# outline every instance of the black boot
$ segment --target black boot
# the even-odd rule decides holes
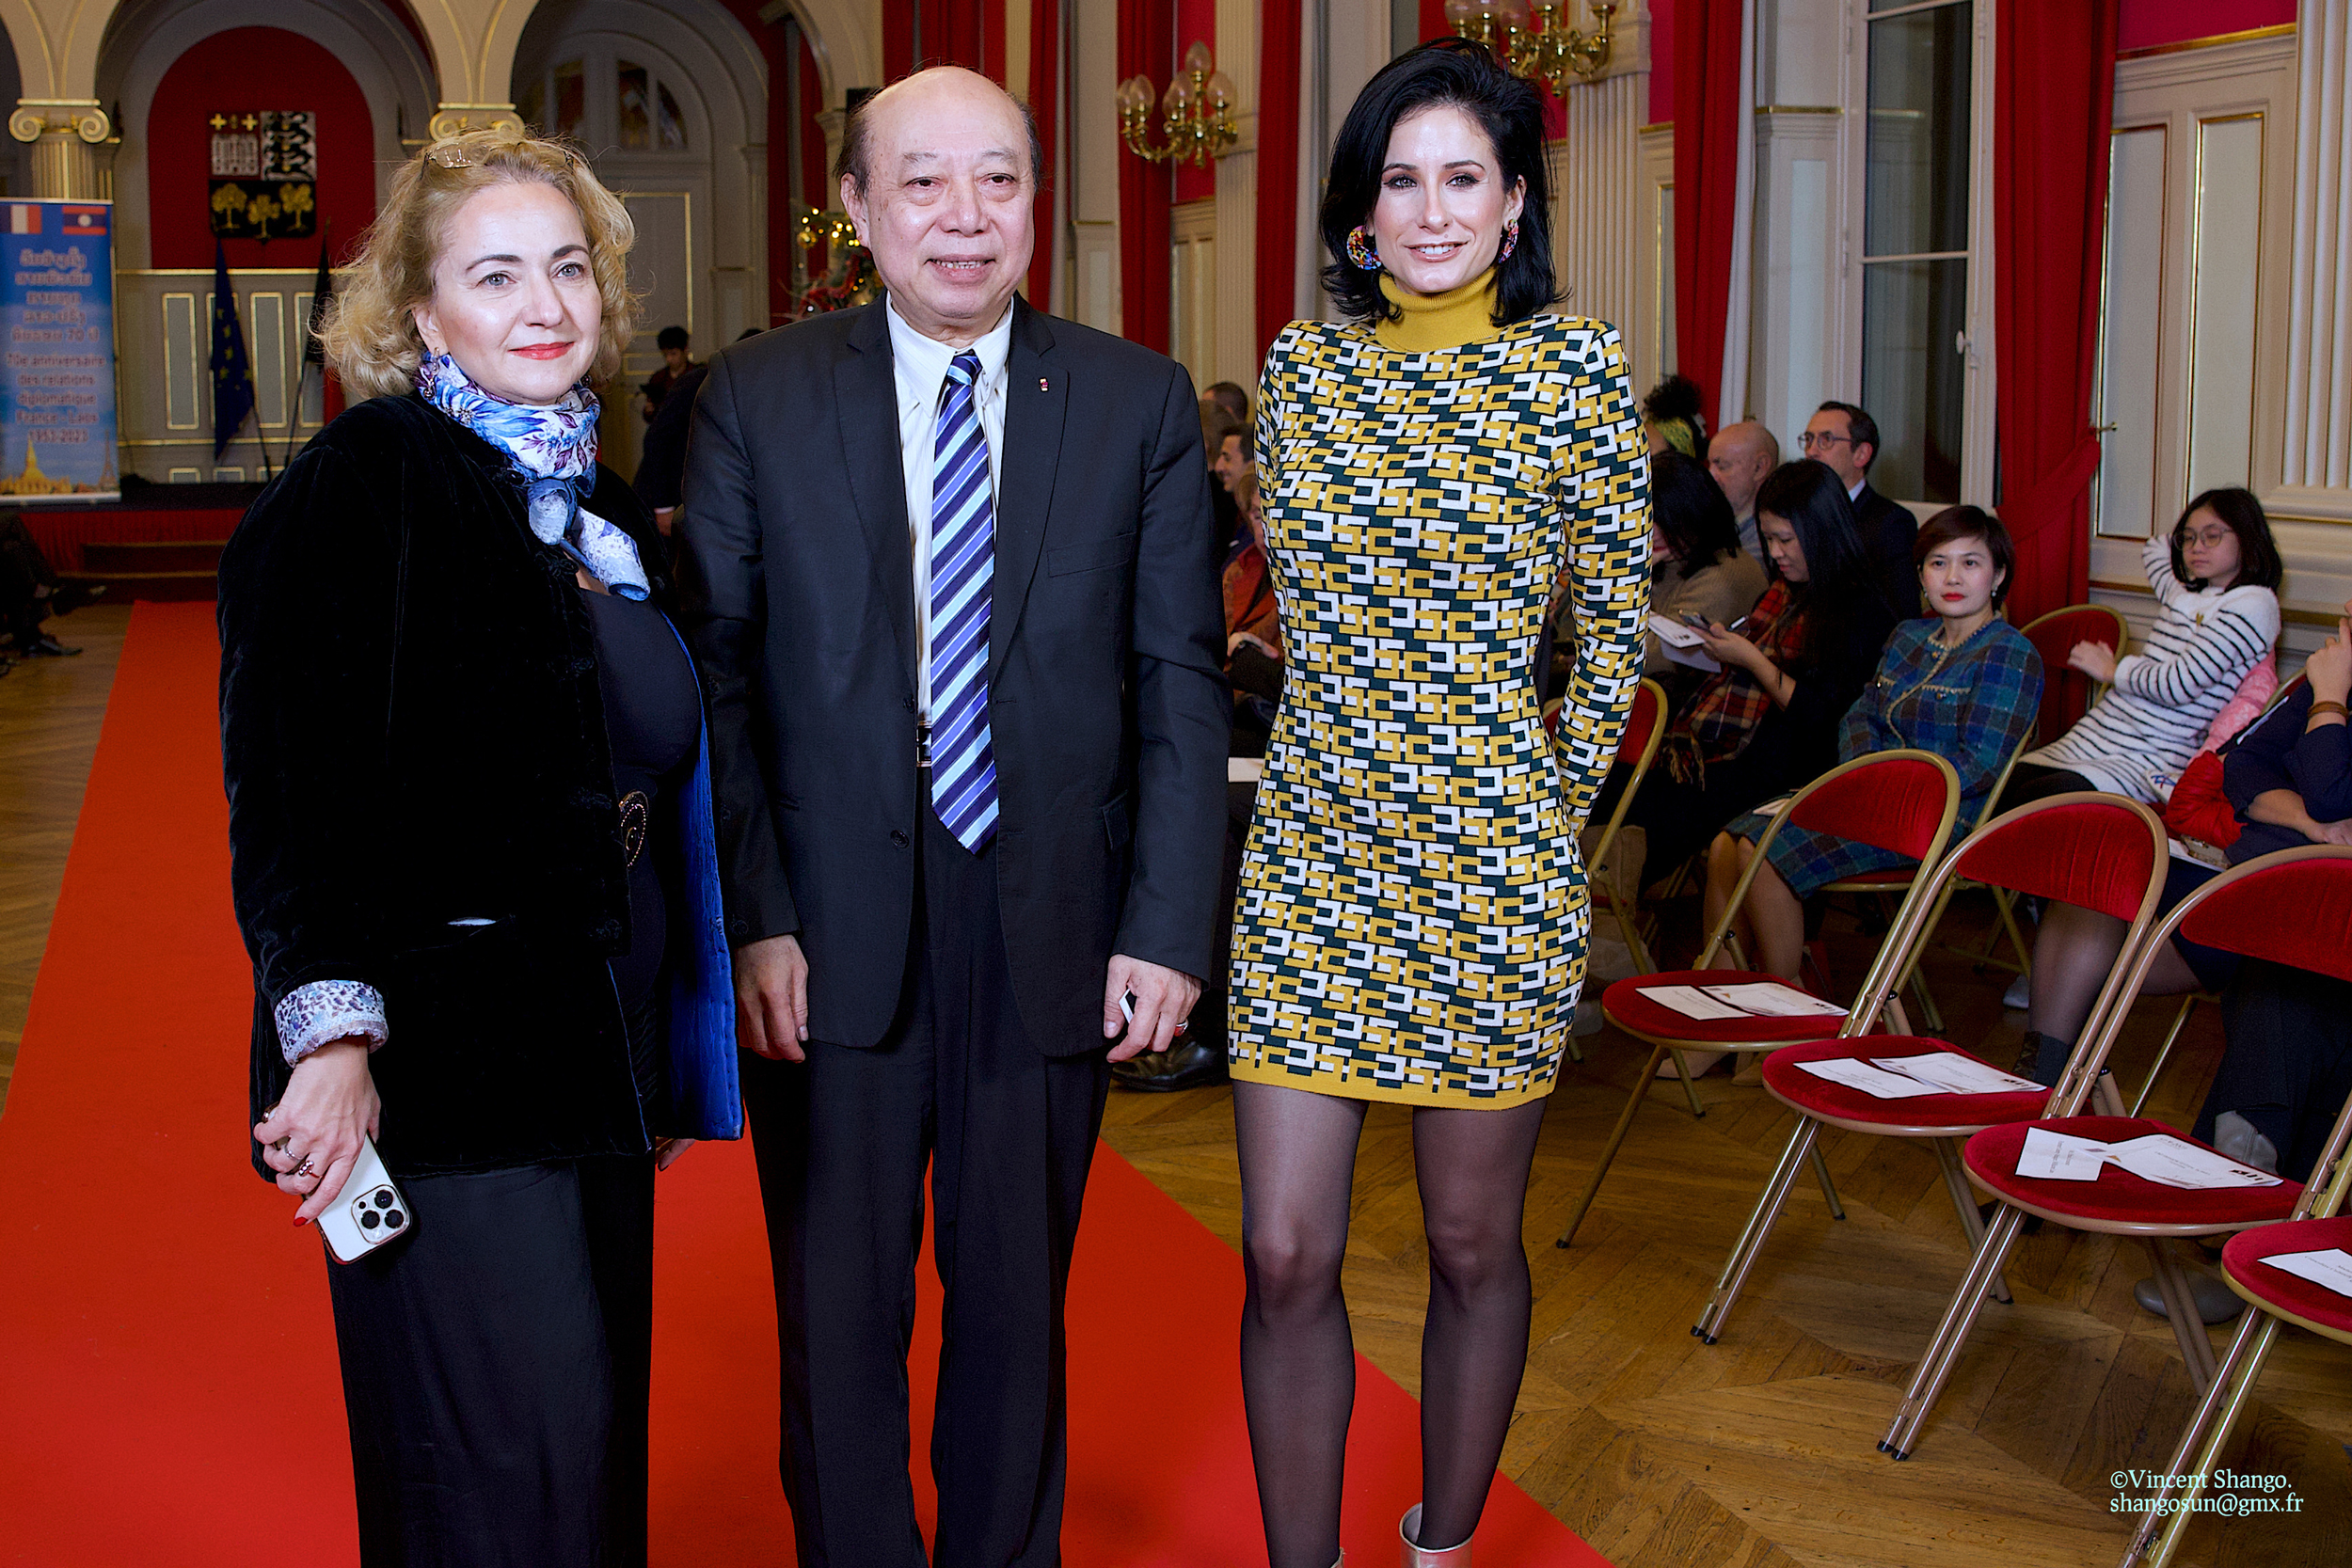
[[[1190,1032],[1177,1038],[1165,1053],[1148,1053],[1112,1066],[1114,1084],[1120,1088],[1150,1092],[1167,1092],[1224,1084],[1230,1080],[1226,1053],[1221,1044],[1213,1045]]]

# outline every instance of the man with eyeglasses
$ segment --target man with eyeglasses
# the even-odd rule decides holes
[[[1922,614],[1920,594],[1913,554],[1918,521],[1907,507],[1880,494],[1868,484],[1867,474],[1878,452],[1879,432],[1874,420],[1861,407],[1833,400],[1820,404],[1799,441],[1804,454],[1828,466],[1846,486],[1864,546],[1879,563],[1886,600],[1899,620]]]

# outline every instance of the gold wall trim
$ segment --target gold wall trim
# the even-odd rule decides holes
[[[2207,48],[2270,39],[2292,37],[2297,32],[2296,23],[2287,23],[2118,52],[2118,60],[2145,58]]]
[[[1840,107],[1833,105],[1809,105],[1765,104],[1756,106],[1754,112],[1759,115],[1838,116],[1844,112]]]

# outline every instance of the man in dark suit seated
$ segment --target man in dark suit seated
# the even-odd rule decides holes
[[[1831,467],[1847,488],[1862,540],[1877,562],[1888,604],[1899,620],[1917,617],[1923,612],[1913,550],[1917,533],[1917,520],[1908,507],[1877,492],[1867,482],[1867,471],[1879,451],[1879,430],[1872,417],[1855,404],[1834,401],[1821,404],[1800,440],[1804,453]]]
[[[1032,260],[1038,135],[1024,108],[981,75],[944,67],[900,81],[850,111],[836,169],[845,208],[888,292],[883,299],[768,332],[719,354],[696,399],[681,526],[681,597],[704,679],[749,1116],[766,1207],[782,1344],[783,1473],[803,1565],[924,1568],[910,1475],[906,1357],[928,1166],[945,1321],[932,1451],[938,1562],[1046,1568],[1057,1564],[1066,1472],[1062,1300],[1112,1060],[1168,1046],[1198,999],[1216,930],[1229,715],[1206,464],[1189,377],[1164,356],[1038,311],[1014,294]]]

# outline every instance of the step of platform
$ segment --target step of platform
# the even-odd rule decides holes
[[[89,541],[82,544],[82,575],[108,578],[115,575],[196,572],[215,574],[226,540],[179,541]]]

